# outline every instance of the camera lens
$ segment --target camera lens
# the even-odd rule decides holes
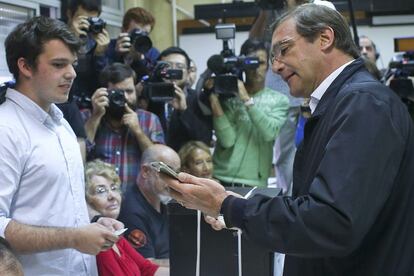
[[[135,51],[142,53],[146,53],[152,46],[152,42],[150,38],[148,37],[148,33],[139,29],[135,29],[131,31],[130,35],[131,43],[133,44]]]

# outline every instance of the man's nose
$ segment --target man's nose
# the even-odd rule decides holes
[[[68,67],[69,67],[66,73],[65,74],[65,78],[70,79],[75,79],[75,78],[77,75],[75,69],[73,65],[69,65]]]
[[[276,74],[280,73],[283,69],[284,67],[284,63],[278,59],[274,59],[273,63],[272,64],[272,69],[273,73],[277,73]]]

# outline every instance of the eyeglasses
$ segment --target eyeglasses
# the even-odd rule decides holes
[[[273,45],[273,48],[271,52],[270,53],[270,59],[269,61],[272,66],[275,60],[281,61],[280,60],[282,55],[283,57],[288,51],[300,37],[297,38],[288,38],[280,42]]]
[[[165,62],[167,65],[168,69],[177,69],[182,70],[187,69],[187,65],[183,63],[178,63],[166,61]]]
[[[104,186],[97,186],[95,189],[94,194],[100,197],[104,197],[108,195],[109,193],[109,191],[111,191],[115,193],[121,193],[121,190],[120,185],[114,184],[112,184],[110,188],[111,189],[109,189]]]

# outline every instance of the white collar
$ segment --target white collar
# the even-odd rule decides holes
[[[310,96],[310,100],[309,105],[312,115],[315,110],[320,100],[325,93],[328,88],[332,83],[345,68],[347,66],[355,60],[352,60],[344,64],[331,73],[312,93]]]

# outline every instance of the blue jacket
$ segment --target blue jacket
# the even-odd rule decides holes
[[[286,254],[284,275],[414,275],[414,265],[412,254],[414,250],[414,217],[411,213],[414,207],[414,133],[413,124],[405,106],[395,93],[375,80],[366,70],[362,59],[357,59],[338,76],[325,93],[312,116],[305,125],[304,140],[297,150],[294,166],[293,196],[270,198],[256,196],[248,201],[229,196],[223,203],[221,211],[224,215],[228,225],[241,227],[248,237],[265,247]]]

